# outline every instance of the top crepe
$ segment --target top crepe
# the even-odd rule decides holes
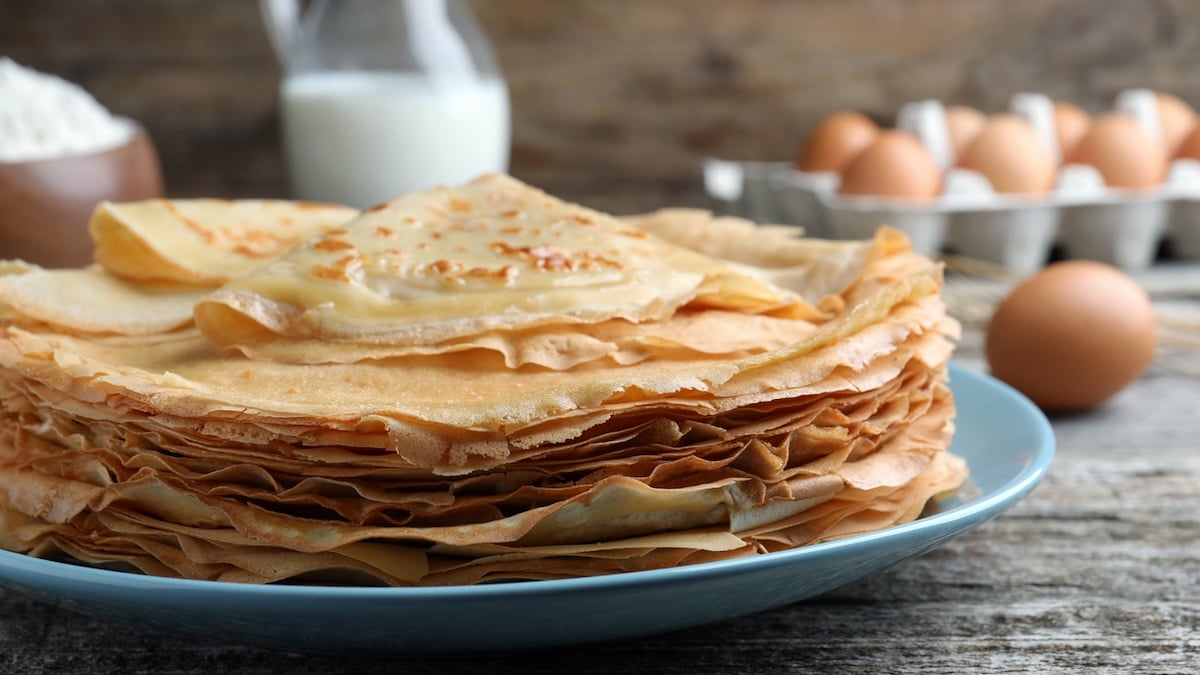
[[[597,323],[617,318],[637,322],[667,318],[683,307],[727,309],[803,318],[819,314],[800,298],[767,282],[742,267],[668,243],[605,214],[561,201],[506,176],[488,175],[459,188],[445,188],[409,195],[373,208],[360,217],[296,249],[272,265],[232,281],[196,307],[196,322],[212,342],[223,346],[239,346],[277,339],[397,345],[426,345],[494,330],[511,330],[551,324]]]

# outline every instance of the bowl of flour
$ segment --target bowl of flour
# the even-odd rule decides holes
[[[163,196],[162,176],[156,152],[145,130],[132,120],[114,115],[82,88],[66,80],[22,66],[11,59],[0,57],[0,259],[19,259],[49,267],[73,267],[89,263],[92,247],[86,228],[92,211],[100,201],[132,201]]]

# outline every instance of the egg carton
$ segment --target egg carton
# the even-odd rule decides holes
[[[737,162],[711,158],[704,163],[704,180],[707,192],[724,212],[762,222],[802,225],[810,236],[838,239],[868,238],[883,223],[907,233],[915,249],[930,256],[946,251],[1002,265],[1018,273],[1030,273],[1044,266],[1057,246],[1066,257],[1100,260],[1132,272],[1152,265],[1163,242],[1170,241],[1172,254],[1185,259],[1200,259],[1200,162],[1181,158],[1172,162],[1164,183],[1155,190],[1135,191],[1108,188],[1096,168],[1084,165],[1063,165],[1054,190],[1038,196],[997,194],[982,174],[953,166],[942,105],[934,100],[905,105],[897,119],[897,126],[921,140],[944,170],[942,195],[929,203],[861,196],[839,195],[837,173],[805,173],[784,162]],[[1056,148],[1050,98],[1035,94],[1020,94],[1012,100],[1012,110],[1028,119],[1047,145]],[[1160,137],[1152,91],[1132,90],[1119,95],[1116,108],[1135,116],[1152,137]]]

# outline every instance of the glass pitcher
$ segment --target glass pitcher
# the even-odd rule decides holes
[[[485,172],[507,170],[510,142],[510,116],[508,92],[485,37],[467,6],[459,0],[259,0],[268,33],[282,63],[281,110],[288,170],[294,196],[301,199],[336,202],[364,208],[406,193],[445,184],[459,184]]]

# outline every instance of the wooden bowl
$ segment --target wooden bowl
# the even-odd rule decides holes
[[[87,228],[92,210],[101,200],[130,201],[162,197],[163,183],[157,154],[147,133],[139,126],[131,140],[121,146],[91,154],[22,162],[0,162],[0,259],[21,259],[47,267],[79,267],[91,263],[93,247]]]

